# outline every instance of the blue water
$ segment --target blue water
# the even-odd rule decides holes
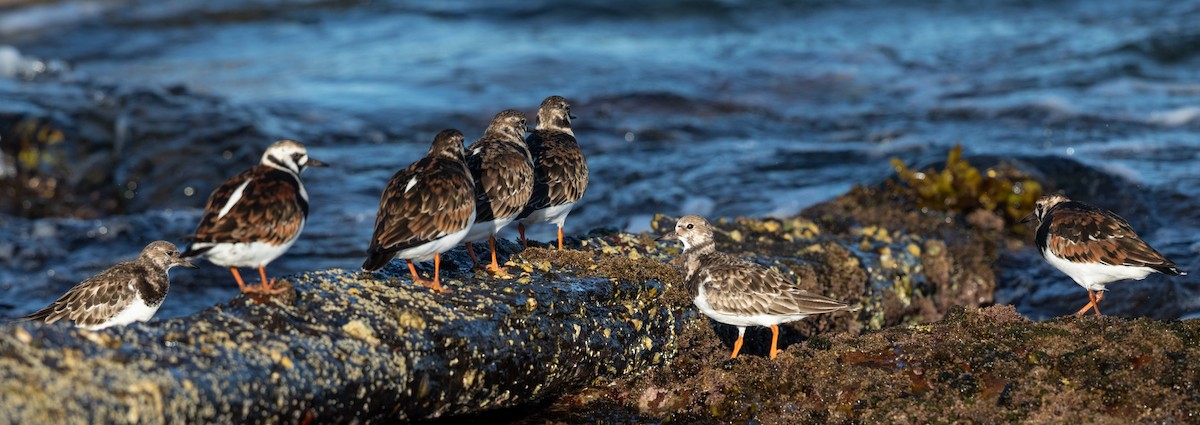
[[[890,174],[889,157],[927,164],[961,142],[969,155],[1065,155],[1197,206],[1200,196],[1200,2],[1004,2],[982,5],[930,1],[906,6],[884,1],[823,2],[701,1],[638,2],[466,1],[437,2],[197,1],[113,1],[63,2],[0,10],[0,44],[13,44],[23,55],[68,63],[68,78],[138,86],[182,86],[263,112],[265,127],[278,137],[301,137],[314,157],[338,166],[306,173],[314,211],[304,235],[288,255],[271,265],[273,275],[321,267],[358,267],[381,191],[390,174],[421,156],[435,132],[451,126],[477,138],[492,113],[514,107],[532,113],[543,97],[558,93],[574,101],[575,127],[593,174],[585,200],[568,221],[568,233],[602,226],[645,231],[652,213],[734,216],[790,215],[841,193],[853,185],[877,182]],[[228,161],[226,173],[154,200],[130,214],[93,221],[7,219],[9,233],[27,235],[42,252],[0,271],[1,315],[24,314],[113,261],[114,252],[132,257],[147,240],[188,234],[208,190],[253,162]],[[225,271],[209,266],[199,273],[178,272],[173,295],[159,315],[181,316],[230,297],[236,289]],[[1200,270],[1198,224],[1190,220],[1156,228],[1144,236],[1187,269]],[[1077,297],[1080,289],[1059,274],[1040,283],[1038,297]],[[549,240],[553,230],[543,226],[532,236]],[[100,228],[126,229],[113,235],[95,233]],[[1038,317],[1062,313],[1024,310]],[[1184,309],[1200,313],[1200,302]]]

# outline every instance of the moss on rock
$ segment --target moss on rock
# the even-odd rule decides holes
[[[0,423],[57,423],[82,418],[92,423],[235,422],[346,422],[356,419],[404,419],[433,418],[537,402],[586,385],[596,379],[631,375],[668,360],[674,352],[675,314],[658,300],[675,273],[660,262],[600,253],[551,252],[532,248],[510,262],[518,277],[504,281],[453,266],[470,263],[459,249],[443,261],[443,284],[453,292],[439,295],[410,282],[407,270],[394,264],[375,274],[332,270],[290,276],[291,292],[263,303],[244,296],[188,317],[95,332],[72,328],[65,324],[45,325],[26,323],[0,326]],[[516,244],[504,243],[505,256],[511,255]]]
[[[856,336],[845,333],[833,334],[790,347],[774,361],[756,355],[728,361],[725,351],[713,346],[710,326],[687,326],[679,333],[680,353],[671,365],[646,376],[617,382],[603,396],[578,405],[574,412],[587,412],[590,402],[607,409],[622,405],[629,417],[641,421],[747,423],[985,423],[1008,422],[1049,423],[1187,423],[1200,407],[1200,398],[1193,396],[1200,381],[1200,370],[1192,366],[1200,360],[1200,348],[1193,343],[1200,334],[1200,322],[1164,322],[1103,317],[1069,318],[1040,323],[1027,321],[1008,305],[983,308],[956,308],[942,320],[929,325],[896,327]],[[573,397],[563,403],[581,403]]]

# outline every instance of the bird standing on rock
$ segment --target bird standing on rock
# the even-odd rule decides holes
[[[161,306],[169,289],[170,283],[168,272],[170,268],[177,266],[196,268],[193,264],[181,258],[175,245],[165,241],[156,241],[146,246],[137,259],[120,263],[80,283],[48,306],[23,318],[50,323],[65,319],[72,321],[78,327],[97,330],[113,326],[119,326],[150,319]]]
[[[532,155],[535,174],[533,193],[527,205],[518,217],[518,229],[523,246],[528,246],[525,234],[525,225],[541,222],[549,222],[557,225],[558,249],[563,249],[563,227],[567,216],[583,196],[588,184],[589,172],[586,161],[571,127],[571,107],[569,102],[561,96],[549,96],[539,106],[537,128],[529,134],[526,143]]]
[[[1139,237],[1126,220],[1110,211],[1072,200],[1061,194],[1044,195],[1037,201],[1034,211],[1022,219],[1022,223],[1036,220],[1038,225],[1035,235],[1035,242],[1040,252],[1047,262],[1070,277],[1078,284],[1087,290],[1090,302],[1074,314],[1079,317],[1091,309],[1099,316],[1098,304],[1102,299],[1108,283],[1129,279],[1141,280],[1153,273],[1162,273],[1168,275],[1187,275],[1177,265],[1163,256]]]
[[[491,262],[486,269],[500,276],[507,276],[507,272],[498,264],[494,235],[514,220],[527,204],[533,191],[534,171],[531,155],[525,143],[526,119],[523,113],[512,109],[499,112],[492,120],[482,137],[469,147],[466,162],[475,183],[476,221],[463,241],[475,265],[480,264],[471,246],[472,242],[488,239],[491,252]]]
[[[242,292],[272,295],[283,292],[286,288],[272,288],[273,280],[268,280],[265,271],[266,265],[283,254],[295,243],[302,231],[309,211],[309,197],[299,175],[309,167],[326,167],[325,163],[309,157],[306,149],[301,143],[291,140],[279,140],[266,149],[259,164],[244,171],[220,185],[210,196],[199,224],[193,236],[189,237],[192,242],[182,255],[185,259],[204,255],[212,264],[229,268]],[[238,267],[258,268],[261,280],[259,286],[247,286],[241,278]]]
[[[682,257],[685,275],[684,280],[695,305],[705,315],[719,322],[736,326],[739,334],[730,358],[736,358],[742,346],[745,329],[749,326],[764,326],[772,329],[772,342],[769,356],[773,359],[777,356],[778,325],[802,319],[814,314],[859,310],[842,302],[797,288],[793,282],[778,272],[760,265],[716,250],[713,237],[713,230],[707,219],[694,215],[688,215],[678,220],[675,230],[656,240],[680,240],[684,246]]]
[[[379,270],[395,258],[405,259],[414,282],[427,286],[438,292],[445,292],[440,283],[440,254],[449,250],[462,241],[474,222],[476,216],[474,183],[464,161],[463,134],[457,130],[447,129],[437,134],[431,146],[424,157],[396,173],[382,193],[374,231],[362,269],[369,272]],[[412,261],[426,261],[434,259],[435,267],[432,281],[421,279]]]

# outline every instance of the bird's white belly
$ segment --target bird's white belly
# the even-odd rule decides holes
[[[571,202],[536,210],[520,221],[524,224],[533,224],[543,222],[549,222],[562,227],[568,215],[574,207],[575,202]]]
[[[503,228],[512,222],[516,215],[513,215],[505,218],[498,218],[493,221],[483,222],[476,222],[470,227],[469,231],[461,241],[467,243],[485,240],[490,236],[497,233]]]
[[[157,311],[161,305],[151,306],[147,305],[139,293],[130,304],[116,315],[107,321],[98,325],[92,326],[79,326],[91,330],[98,330],[113,326],[121,326],[136,322],[146,321],[152,317]]]
[[[429,261],[437,254],[448,251],[456,246],[463,241],[470,228],[465,228],[457,232],[452,233],[430,242],[396,252],[395,258],[405,259],[416,262]]]
[[[216,265],[226,267],[255,267],[264,266],[285,253],[295,242],[299,238],[294,238],[281,245],[272,245],[260,242],[240,243],[221,243],[213,244],[211,249],[204,254],[208,261]]]
[[[1045,250],[1044,256],[1048,263],[1069,276],[1079,285],[1089,290],[1096,291],[1105,291],[1107,283],[1128,279],[1139,280],[1143,279],[1156,270],[1146,267],[1107,265],[1098,263],[1080,263],[1072,262],[1056,256],[1051,251]]]
[[[762,326],[767,327],[778,324],[790,322],[803,319],[809,316],[808,314],[794,314],[782,315],[762,313],[749,315],[733,314],[729,312],[719,311],[714,308],[708,303],[703,284],[701,284],[698,295],[692,300],[699,310],[705,315],[719,322],[740,327],[753,326]]]

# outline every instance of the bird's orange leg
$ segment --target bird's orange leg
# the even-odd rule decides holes
[[[559,225],[557,234],[558,238],[558,250],[563,250],[563,243],[564,235],[561,225],[560,227]]]
[[[437,292],[447,293],[451,291],[443,289],[440,285],[440,281],[439,277],[440,273],[440,254],[435,254],[434,260],[435,264],[435,271],[433,280],[422,279],[416,270],[411,260],[406,260],[413,278],[413,282],[430,288]]]
[[[468,252],[473,262],[472,269],[477,268],[481,265],[476,255],[473,250],[472,243],[469,242],[465,244]]]
[[[779,332],[778,325],[771,325],[770,327],[772,331],[772,341],[770,349],[770,358],[774,359],[781,350],[777,350],[777,343]]]
[[[1095,307],[1096,301],[1097,301],[1094,294],[1094,291],[1088,289],[1088,294],[1090,302],[1081,309],[1075,314],[1076,317],[1080,317],[1086,312],[1091,309]]]
[[[235,267],[230,267],[230,270],[235,278],[236,281],[239,286],[239,290],[242,292],[247,292],[247,288],[243,281],[237,268]]]
[[[435,261],[435,271],[432,283],[429,287],[437,292],[445,293],[449,291],[442,288],[440,284],[440,253],[435,254],[434,263]]]
[[[739,328],[739,336],[734,345],[734,348],[730,358],[733,359],[737,358],[739,352],[742,347],[743,343],[744,332],[744,328]]]
[[[523,248],[528,248],[528,241],[525,235],[525,228],[523,223],[518,223],[518,226],[517,226],[519,234],[519,238],[522,244]]]
[[[497,276],[507,278],[512,276],[506,271],[508,270],[498,265],[497,253],[494,235],[489,238],[489,246],[491,250],[491,264],[487,266],[487,269]]]
[[[271,287],[273,282],[272,280],[268,280],[265,273],[265,266],[259,266],[260,276],[260,285],[257,290],[250,288],[252,292],[256,292],[271,295],[279,294],[286,291],[284,288],[280,288],[274,289]]]
[[[1093,308],[1095,312],[1098,317],[1102,315],[1098,309],[1098,305],[1102,298],[1105,291],[1096,291],[1096,294],[1095,299],[1093,303]]]
[[[429,281],[422,279],[415,268],[414,263],[410,260],[406,260],[414,283],[419,284],[425,286],[429,286]]]

